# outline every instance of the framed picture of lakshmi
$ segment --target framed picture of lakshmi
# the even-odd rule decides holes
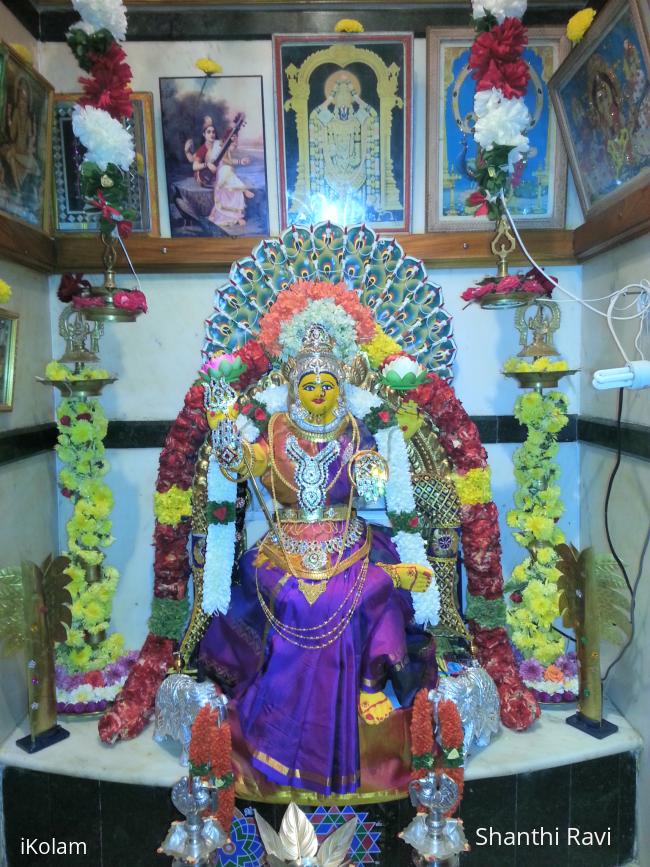
[[[294,223],[313,223],[329,219],[342,225],[364,222],[375,228],[409,232],[411,224],[411,151],[413,34],[367,33],[305,36],[275,35],[273,39],[279,173],[280,219],[282,228]]]
[[[268,196],[265,150],[264,112],[261,76],[215,76],[159,78],[165,165],[171,233],[172,237],[234,237],[267,235],[269,231]]]
[[[445,29],[427,29],[427,231],[487,230],[490,224],[488,217],[475,217],[466,200],[476,188],[472,173],[476,150],[473,133],[475,119],[473,111],[475,84],[468,62],[475,35],[471,28]],[[523,56],[529,68],[530,78],[525,100],[534,123],[527,133],[532,148],[520,165],[509,201],[509,208],[518,221],[530,228],[563,228],[565,218],[567,159],[551,104],[548,82],[569,50],[563,27],[532,28]]]
[[[51,171],[51,125],[52,87],[35,69],[4,44],[0,42],[0,211],[47,232],[49,228],[50,179]]]
[[[54,222],[55,231],[63,233],[97,233],[99,226],[99,216],[88,208],[81,191],[81,180],[80,169],[86,151],[72,131],[72,112],[81,94],[65,93],[54,95],[53,126],[53,162],[55,215]],[[133,221],[133,231],[155,236],[160,235],[153,119],[153,94],[145,92],[134,92],[131,96],[134,114],[126,122],[135,143],[136,159],[128,173],[128,207],[135,215]]]
[[[650,13],[647,0],[610,0],[581,41],[550,81],[551,94],[562,132],[583,211],[588,217],[650,183],[650,49],[649,45]]]

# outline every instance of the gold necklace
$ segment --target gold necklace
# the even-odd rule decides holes
[[[345,428],[348,424],[351,417],[349,413],[346,414],[338,426],[332,431],[326,434],[324,433],[320,434],[315,432],[310,432],[303,429],[292,419],[289,413],[285,413],[287,423],[296,435],[311,442],[322,443],[339,438]]]
[[[365,583],[370,558],[366,558],[360,571],[356,584],[357,589],[355,597],[350,608],[339,622],[330,630],[322,635],[312,637],[304,636],[304,640],[318,641],[320,644],[304,644],[289,633],[298,632],[297,628],[285,624],[274,616],[266,604],[259,589],[259,583],[257,583],[258,597],[266,617],[281,638],[294,645],[303,649],[316,650],[322,650],[334,643],[343,633],[349,624],[356,609]],[[332,637],[325,642],[321,640],[331,635]],[[323,629],[323,625],[314,628]]]

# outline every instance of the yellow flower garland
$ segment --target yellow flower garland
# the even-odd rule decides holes
[[[579,11],[570,18],[566,28],[566,33],[567,37],[573,44],[577,44],[582,38],[591,25],[596,15],[595,9],[587,7]]]
[[[379,325],[375,325],[375,336],[361,347],[366,354],[370,365],[374,369],[378,369],[386,358],[391,355],[402,352],[400,345],[394,339],[387,335]]]
[[[490,478],[490,471],[488,467],[471,469],[464,474],[452,474],[452,480],[462,505],[471,505],[482,504],[491,502],[492,498]]]
[[[358,20],[352,19],[340,19],[335,26],[335,32],[339,33],[343,32],[350,33],[364,33],[364,26]]]
[[[154,513],[156,518],[159,523],[171,526],[176,526],[182,519],[190,517],[192,507],[191,503],[192,499],[192,493],[191,489],[184,490],[173,484],[168,491],[163,493],[159,492],[155,492],[154,497]]]
[[[12,295],[12,291],[10,285],[4,280],[0,279],[0,304],[3,304],[9,301]]]

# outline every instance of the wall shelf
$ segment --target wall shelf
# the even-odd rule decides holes
[[[29,226],[0,213],[0,256],[10,261],[18,262],[40,272],[51,273],[55,270],[56,259],[55,239],[40,230]]]
[[[236,239],[214,238],[156,238],[133,235],[128,242],[128,250],[136,269],[143,272],[162,272],[211,273],[228,270],[232,262],[247,255],[261,239],[251,237]],[[451,232],[434,234],[405,234],[396,236],[407,253],[421,259],[433,267],[467,267],[493,265],[495,260],[489,248],[493,232]],[[101,246],[97,237],[59,237],[56,242],[56,271],[60,273],[68,271],[96,272],[100,270]],[[546,264],[569,264],[575,262],[573,251],[573,232],[565,230],[536,230],[521,233],[534,257]],[[121,270],[128,268],[123,255],[120,251],[117,267]],[[523,255],[517,253],[512,259],[513,264],[521,264],[525,262]]]

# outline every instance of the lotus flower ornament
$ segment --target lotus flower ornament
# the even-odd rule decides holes
[[[340,867],[348,863],[347,856],[357,825],[356,817],[347,822],[328,836],[319,848],[318,841],[314,827],[304,814],[294,803],[290,803],[283,818],[279,835],[266,820],[255,811],[255,817],[270,867],[281,867],[281,865],[292,865],[292,867]]]

